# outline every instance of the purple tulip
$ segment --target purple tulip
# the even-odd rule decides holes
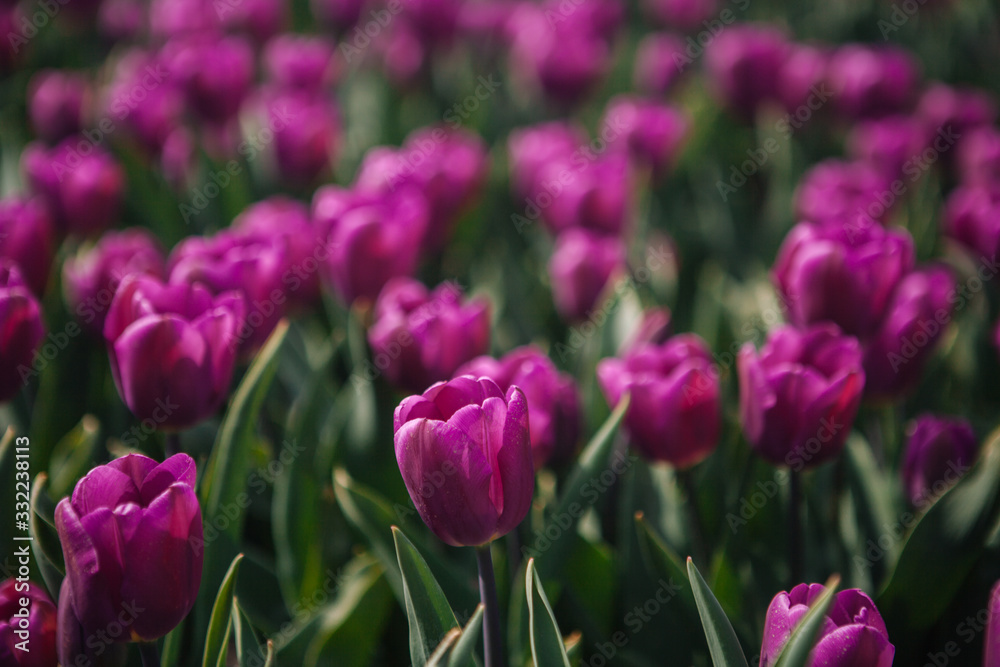
[[[849,225],[820,224],[805,222],[797,225],[790,231],[779,251],[772,274],[772,279],[786,307],[789,321],[799,327],[825,321],[835,322],[845,333],[864,340],[875,332],[900,280],[914,267],[914,243],[906,230],[887,230],[878,224],[860,228]]]
[[[1000,580],[991,589],[988,605],[988,619],[985,632],[983,667],[995,667],[1000,664]]]
[[[977,186],[964,186],[955,189],[945,203],[943,215],[944,234],[954,240],[983,263],[993,261],[999,256],[1000,246],[1000,184]]]
[[[773,464],[790,466],[795,470],[813,466],[836,457],[842,449],[861,401],[866,375],[862,367],[862,350],[856,339],[844,336],[834,324],[820,324],[801,331],[787,325],[771,331],[759,353],[748,342],[740,352],[737,361],[740,389],[740,411],[744,434],[759,455]]]
[[[619,96],[610,101],[604,115],[603,127],[620,127],[624,133],[628,151],[635,163],[652,170],[655,177],[661,177],[667,173],[675,162],[690,127],[690,121],[684,112],[670,105],[628,96]]]
[[[204,0],[150,0],[149,21],[150,29],[154,36],[169,39],[194,35],[217,35],[221,25],[221,18],[212,3]]]
[[[692,32],[703,27],[703,23],[714,16],[718,10],[718,0],[646,0],[645,5],[646,12],[656,21],[666,26],[676,28],[685,32]]]
[[[24,22],[30,20],[18,6],[0,6],[0,34],[11,36],[21,36]],[[13,39],[9,38],[0,42],[0,74],[5,75],[13,71],[15,67],[23,58],[24,49],[12,43]]]
[[[82,130],[83,126],[83,115],[88,95],[88,83],[83,75],[72,72],[56,70],[43,70],[32,77],[29,84],[28,101],[28,111],[32,126],[39,137],[50,143],[55,143]]]
[[[962,137],[975,128],[991,126],[996,120],[998,111],[996,101],[987,93],[978,89],[955,87],[938,82],[929,85],[922,95],[917,106],[916,114],[925,124],[925,128],[932,135],[943,129],[950,131],[958,137]]]
[[[710,351],[702,339],[692,334],[680,334],[661,344],[645,343],[630,350],[623,359],[611,358],[602,360],[597,367],[598,382],[609,404],[613,406],[619,402],[627,391],[632,397],[625,418],[625,425],[631,441],[648,460],[667,462],[679,469],[689,468],[705,459],[718,445],[721,427],[721,406],[718,371],[713,364]]]
[[[177,72],[172,71],[167,58],[160,54],[154,55],[138,49],[134,49],[125,53],[115,66],[113,77],[104,102],[104,115],[115,120],[151,155],[156,155],[162,150],[167,139],[181,125],[186,109],[185,95]]]
[[[393,278],[413,275],[420,259],[420,251],[429,217],[426,199],[413,189],[402,189],[397,193],[388,195],[364,194],[344,190],[335,186],[325,186],[317,190],[313,200],[312,213],[320,232],[328,235],[328,256],[325,273],[345,303],[350,304],[360,297],[373,302],[387,283]]]
[[[633,81],[636,88],[647,94],[654,95],[665,95],[682,75],[688,59],[685,53],[686,44],[681,37],[668,33],[653,33],[643,38],[638,45],[633,75]]]
[[[162,279],[166,278],[166,267],[162,249],[156,239],[148,232],[140,227],[123,231],[106,233],[94,246],[80,248],[75,257],[67,258],[63,267],[63,288],[67,304],[84,327],[99,335],[103,332],[107,312],[117,288],[125,277],[132,274],[142,274]]]
[[[888,179],[912,178],[921,173],[924,162],[922,154],[929,145],[928,136],[924,124],[917,119],[904,116],[888,116],[883,118],[861,121],[854,126],[848,137],[848,155],[855,160],[861,160],[875,167]]]
[[[470,375],[476,377],[489,377],[505,392],[515,385],[522,390],[527,401],[530,415],[530,433],[534,465],[536,470],[549,463],[567,462],[575,452],[580,434],[581,418],[579,394],[573,376],[558,371],[548,356],[534,346],[526,346],[513,350],[499,360],[486,356],[474,358],[456,371],[455,376]]]
[[[976,437],[971,425],[965,419],[937,417],[928,413],[916,418],[907,430],[908,435],[903,466],[901,473],[905,493],[912,505],[920,507],[928,504],[940,496],[962,477],[975,460],[978,448]]]
[[[113,156],[86,139],[77,135],[66,140],[50,151],[37,144],[30,144],[22,153],[22,166],[32,190],[43,198],[53,215],[54,220],[63,230],[81,235],[95,235],[108,227],[117,219],[125,185],[125,174]]]
[[[270,89],[262,90],[253,105],[257,124],[246,141],[259,141],[261,137],[273,136],[272,142],[264,147],[265,154],[269,156],[274,179],[297,189],[303,189],[322,180],[328,175],[340,144],[341,130],[339,113],[335,104],[324,96],[295,90]]]
[[[361,16],[361,12],[367,4],[367,0],[310,0],[310,7],[313,15],[319,22],[332,28],[338,35],[346,32],[357,24]]]
[[[581,155],[583,149],[588,147],[589,140],[583,129],[567,122],[554,121],[537,125],[516,129],[511,132],[508,141],[508,151],[512,189],[516,196],[528,198],[537,196],[541,191],[548,191],[550,197],[559,191],[558,184],[548,184],[542,177],[549,164],[556,161],[563,162],[570,160],[576,155]]]
[[[102,0],[97,23],[98,29],[101,35],[115,42],[124,43],[139,41],[143,36],[143,32],[149,22],[148,3],[140,0]]]
[[[911,272],[900,281],[886,307],[885,315],[877,332],[866,342],[864,364],[866,380],[865,393],[867,398],[879,401],[893,400],[910,391],[919,381],[928,360],[933,354],[951,319],[955,293],[955,280],[950,270],[943,266],[936,266]]]
[[[616,274],[626,268],[626,253],[624,245],[618,238],[598,236],[584,230],[572,229],[559,235],[548,268],[556,308],[563,318],[573,321],[585,319]]]
[[[894,647],[889,641],[886,626],[872,600],[860,589],[849,589],[838,592],[829,610],[807,664],[812,667],[891,667],[894,655]],[[761,667],[773,667],[796,626],[824,590],[821,584],[799,584],[789,592],[782,592],[775,596],[767,610],[760,660]]]
[[[441,127],[429,127],[416,130],[409,135],[400,149],[381,147],[374,148],[365,155],[355,181],[355,188],[358,192],[387,195],[401,188],[413,187],[423,194],[429,204],[429,220],[423,244],[425,250],[439,250],[447,241],[460,217],[477,198],[487,176],[488,166],[486,146],[479,136],[469,131],[448,129]]]
[[[20,274],[37,297],[41,298],[47,285],[55,249],[55,234],[48,212],[39,200],[33,199],[8,198],[0,201],[0,258],[9,260],[18,266]]]
[[[169,72],[183,87],[189,107],[206,120],[220,124],[234,117],[248,93],[254,76],[254,55],[250,44],[240,37],[230,36],[219,38],[193,38],[168,42],[164,56]],[[214,63],[212,67],[204,67],[206,62]]]
[[[956,149],[956,159],[960,181],[968,185],[987,185],[991,183],[1000,183],[1000,131],[992,127],[980,127],[971,130],[961,139]]]
[[[178,192],[187,192],[195,187],[198,168],[198,157],[195,139],[187,128],[181,127],[171,133],[166,139],[163,144],[160,156],[160,164],[163,175],[172,188]]]
[[[132,274],[123,280],[112,302],[104,327],[113,378],[123,400],[139,419],[148,420],[157,428],[165,430],[184,429],[211,415],[226,399],[235,363],[239,332],[244,322],[245,305],[241,295],[233,291],[214,297],[201,285],[164,284],[152,277]]]
[[[396,458],[409,494],[420,516],[439,539],[452,546],[477,546],[485,544],[514,530],[528,514],[534,491],[534,473],[529,433],[529,404],[520,388],[513,386],[504,394],[491,379],[465,376],[433,385],[424,392],[404,399],[394,412],[394,438]]]
[[[789,44],[787,56],[780,70],[777,95],[787,112],[799,123],[806,122],[802,120],[807,110],[811,118],[817,104],[825,104],[832,94],[825,86],[825,81],[829,58],[829,54],[826,49],[803,44]]]
[[[23,279],[16,265],[5,259],[0,259],[0,402],[5,402],[13,397],[22,387],[27,376],[32,374],[31,367],[36,352],[44,336],[40,305]]]
[[[264,343],[286,311],[288,285],[282,280],[289,265],[289,254],[287,242],[279,236],[269,233],[254,233],[243,230],[226,229],[212,237],[189,237],[176,246],[169,256],[169,282],[173,284],[188,284],[201,283],[216,295],[232,291],[239,292],[243,297],[246,310],[245,322],[241,323],[238,339],[242,356],[248,356]]]
[[[463,3],[459,0],[400,0],[402,9],[399,16],[413,31],[421,43],[427,49],[447,46],[451,44],[456,33],[459,13]]]
[[[273,83],[281,87],[299,90],[309,93],[320,93],[331,85],[335,77],[334,55],[333,46],[323,38],[305,36],[295,33],[286,33],[276,37],[268,43],[263,55],[264,67]]]
[[[627,356],[632,351],[645,344],[660,345],[666,342],[672,336],[672,316],[670,310],[664,307],[662,308],[652,308],[646,311],[635,330],[623,341],[618,350],[619,356]]]
[[[258,44],[263,44],[288,27],[287,3],[282,0],[242,0],[226,5],[215,5],[220,16],[223,26],[231,30],[241,31],[249,36]]]
[[[427,69],[425,65],[429,57],[428,46],[422,42],[415,28],[405,20],[394,21],[380,39],[376,41],[383,68],[390,81],[397,87],[410,89],[419,87],[420,75]],[[356,35],[361,26],[355,26]],[[351,58],[358,57],[352,51]],[[367,22],[366,27],[372,23]]]
[[[813,166],[802,177],[795,194],[795,209],[800,219],[820,223],[831,221],[837,224],[847,223],[856,227],[865,227],[886,221],[897,198],[891,189],[891,180],[874,166],[863,162],[848,162],[835,159],[828,159]]]
[[[918,64],[909,52],[897,47],[876,47],[860,44],[847,44],[837,49],[830,58],[827,78],[836,107],[850,119],[880,116],[903,112],[909,107],[915,96],[920,76]]]
[[[539,175],[540,185],[544,190],[538,191],[531,200],[541,211],[542,219],[554,235],[560,235],[566,230],[581,228],[601,235],[618,236],[623,234],[628,226],[634,206],[632,176],[627,150],[609,151],[603,154],[590,153],[588,149],[561,161],[554,161],[544,167]],[[621,148],[626,148],[624,129],[616,125],[617,119],[612,119],[609,124],[618,133],[613,140],[621,141]]]
[[[486,353],[490,338],[490,310],[488,302],[479,298],[462,303],[462,290],[454,283],[444,283],[431,292],[420,282],[409,278],[396,278],[387,283],[375,304],[374,322],[368,332],[368,340],[373,352],[374,365],[395,385],[411,391],[452,377],[457,368],[469,360]]]
[[[94,648],[95,638],[109,638],[109,628],[126,626],[115,642],[151,641],[163,636],[179,624],[192,608],[201,582],[203,529],[199,503],[194,488],[197,472],[194,460],[186,454],[176,454],[160,464],[140,454],[131,454],[93,469],[77,483],[71,497],[61,499],[54,514],[67,570],[59,596],[60,637],[59,650],[62,665],[78,664],[77,657]]]
[[[10,578],[0,584],[0,664],[9,667],[55,667],[57,663],[56,647],[57,617],[56,607],[42,587],[29,581],[20,581]],[[17,644],[28,647],[27,651],[17,648]],[[26,608],[27,616],[20,615]],[[21,605],[25,599],[28,605]]]
[[[788,55],[789,44],[784,33],[772,25],[747,23],[731,26],[719,34],[706,48],[706,63],[710,81],[725,104],[741,115],[751,117],[763,102],[777,99],[779,80],[776,74],[780,72]]]

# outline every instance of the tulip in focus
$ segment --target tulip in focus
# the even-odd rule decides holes
[[[137,418],[150,421],[161,430],[174,430],[187,428],[211,415],[224,401],[228,393],[236,358],[239,331],[244,321],[245,307],[243,297],[234,291],[214,296],[204,287],[197,284],[164,284],[150,276],[132,275],[125,278],[115,294],[104,327],[113,378],[123,400]]]
[[[112,640],[119,643],[157,640],[178,625],[193,607],[201,581],[203,528],[199,503],[194,490],[197,472],[194,460],[185,454],[177,454],[160,463],[139,454],[131,454],[95,468],[76,484],[71,497],[62,499],[56,507],[55,522],[62,546],[67,571],[59,596],[59,655],[62,665],[76,665],[81,656],[91,659],[111,647],[94,639],[111,637],[108,628],[117,627],[126,630]]]
[[[888,667],[892,665],[895,650],[889,639],[884,621],[869,596],[859,589],[848,589],[837,593],[827,613],[816,643],[806,664],[812,667]],[[825,590],[821,584],[799,584],[789,592],[780,592],[772,601],[768,608],[765,620],[760,662],[761,667],[773,667],[795,628],[814,602]]]
[[[856,339],[842,335],[834,324],[820,324],[801,330],[786,325],[771,331],[759,353],[748,342],[740,352],[737,361],[740,391],[740,411],[744,434],[756,452],[772,464],[790,466],[795,471],[814,466],[836,457],[841,451],[861,401],[865,383],[861,347]]]
[[[19,581],[12,578],[0,583],[0,665],[7,667],[57,667],[56,647],[57,613],[55,605],[40,586],[30,581]],[[26,610],[27,616],[20,615]],[[22,601],[27,601],[27,605],[22,605]]]
[[[629,351],[623,359],[604,359],[597,366],[598,381],[609,405],[615,406],[627,392],[632,397],[624,422],[631,441],[647,460],[668,462],[677,469],[686,469],[705,459],[718,445],[721,426],[721,403],[717,368],[713,365],[710,351],[704,341],[692,334],[680,334],[661,344],[644,343]]]
[[[975,434],[967,420],[956,418],[943,418],[926,414],[918,417],[909,428],[904,460],[901,472],[904,490],[910,503],[919,507],[939,497],[962,477],[975,460],[978,448]]]
[[[401,402],[394,412],[394,438],[396,458],[409,494],[420,516],[439,539],[452,546],[480,546],[504,535],[519,525],[529,511],[534,490],[534,473],[529,433],[528,402],[520,389],[512,385],[505,394],[491,379],[462,376],[446,382],[435,383],[421,395],[410,396]]]
[[[572,229],[559,235],[548,268],[556,309],[564,319],[573,321],[584,320],[593,308],[613,277],[619,272],[625,269],[626,255],[624,244],[616,238],[599,236],[583,230]]]
[[[8,260],[0,259],[0,403],[7,401],[17,394],[27,378],[37,373],[31,369],[34,357],[44,336],[44,330],[39,302],[29,289],[16,266]]]

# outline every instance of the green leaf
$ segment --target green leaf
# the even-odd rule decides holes
[[[529,559],[527,566],[526,583],[526,594],[529,618],[529,633],[532,657],[535,667],[552,667],[559,665],[571,667],[562,636],[534,564],[534,559]]]
[[[240,605],[238,597],[234,594],[232,605],[232,619],[238,665],[261,665],[264,661],[264,656],[253,629],[252,625]]]
[[[1000,516],[1000,431],[995,431],[985,446],[980,460],[969,474],[931,505],[907,538],[889,582],[876,601],[891,636],[922,631],[932,626],[946,610],[982,553],[990,532]],[[899,541],[907,528],[918,520],[914,514],[903,513],[884,534],[890,539]]]
[[[398,564],[401,572],[405,606],[408,621],[411,664],[418,665],[426,663],[443,636],[453,628],[458,628],[459,624],[441,588],[428,567],[426,562],[412,544],[400,530],[394,526],[392,530]]]
[[[52,496],[61,497],[70,494],[77,479],[90,470],[98,444],[99,421],[91,415],[85,415],[78,424],[57,443],[53,449],[50,466],[52,474],[50,483]]]
[[[58,535],[54,525],[51,499],[44,493],[47,483],[47,475],[43,472],[36,476],[31,488],[31,502],[32,510],[30,522],[30,530],[33,537],[31,544],[34,559],[47,587],[54,598],[58,595],[65,571],[62,549]]]
[[[12,497],[15,490],[16,456],[14,441],[14,431],[13,427],[8,427],[0,438],[0,488],[9,489]],[[15,534],[15,512],[8,508],[0,512],[0,534],[7,536]],[[11,562],[14,547],[11,540],[5,539],[0,542],[0,562],[7,563]]]
[[[240,553],[232,562],[221,585],[213,607],[207,635],[203,660],[203,667],[223,667],[226,663],[229,636],[231,625],[231,611],[234,599],[235,585],[240,563],[244,557]]]
[[[840,580],[838,575],[834,575],[826,584],[824,592],[813,602],[808,611],[799,621],[777,659],[774,667],[808,667],[809,661],[809,655],[816,643],[819,633],[823,626],[826,614],[832,603]]]
[[[469,667],[475,659],[475,650],[478,645],[481,634],[484,615],[484,605],[479,604],[472,616],[463,629],[450,654],[447,667]]]
[[[250,467],[254,425],[277,367],[278,353],[288,331],[288,322],[282,319],[257,355],[241,382],[232,399],[221,426],[202,481],[200,496],[205,521],[210,521],[226,508],[241,507],[237,500],[245,491]],[[242,529],[243,511],[227,523],[225,531],[233,540],[238,540]]]
[[[422,664],[426,667],[439,667],[446,664],[446,659],[448,655],[461,635],[461,628],[455,627],[448,631],[444,637],[425,662],[415,664]]]
[[[708,644],[713,663],[717,667],[749,667],[738,639],[728,618],[691,558],[687,560],[687,570],[692,589]]]
[[[635,516],[636,529],[639,539],[640,549],[656,575],[667,578],[669,583],[679,582],[688,583],[688,575],[678,556],[663,540],[648,523],[641,512],[637,512]],[[691,586],[683,585],[679,597],[682,602],[693,615],[698,609]]]

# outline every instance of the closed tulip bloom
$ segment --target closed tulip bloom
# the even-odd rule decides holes
[[[971,130],[961,139],[956,149],[956,160],[960,182],[969,185],[987,185],[991,183],[1000,183],[1000,131],[992,127],[979,127]]]
[[[529,406],[531,443],[535,469],[540,468],[550,462],[559,463],[567,461],[574,454],[579,437],[581,416],[579,394],[573,377],[558,370],[546,354],[534,346],[526,346],[513,350],[499,360],[489,357],[477,357],[456,370],[456,376],[467,375],[490,378],[504,391],[515,385],[523,391]]]
[[[29,84],[28,103],[28,111],[32,126],[39,137],[50,143],[54,143],[83,130],[83,115],[88,96],[88,85],[84,76],[73,72],[56,70],[44,70],[33,76]]]
[[[77,621],[60,623],[60,659],[63,665],[77,664],[76,658],[92,647],[94,635],[109,637],[107,629],[127,618],[132,618],[115,642],[154,641],[176,627],[193,607],[201,581],[203,528],[200,507],[194,489],[197,471],[194,461],[187,454],[177,454],[160,463],[139,454],[131,454],[95,468],[76,484],[71,497],[63,498],[56,507],[55,520],[67,569],[60,593],[60,620]]]
[[[542,191],[547,191],[550,197],[558,192],[559,183],[551,184],[544,182],[542,175],[550,162],[571,160],[575,153],[588,146],[589,140],[582,128],[568,122],[559,120],[513,130],[508,139],[508,159],[512,189],[518,197],[535,197]]]
[[[601,235],[620,236],[626,231],[632,213],[634,189],[631,180],[631,170],[627,151],[608,152],[594,159],[580,160],[582,152],[562,161],[555,161],[547,165],[539,174],[541,182],[552,197],[545,201],[542,192],[536,194],[535,201],[549,230],[556,236],[572,228],[582,228]],[[613,132],[624,132],[610,120],[605,126],[615,128]],[[620,135],[623,149],[628,145],[623,136]]]
[[[932,135],[942,130],[946,130],[955,137],[962,137],[975,128],[992,126],[996,119],[998,111],[996,101],[985,91],[972,88],[954,87],[940,82],[936,82],[927,87],[921,96],[916,109],[916,116],[924,122],[927,130]]]
[[[412,275],[416,270],[429,217],[428,206],[423,196],[411,189],[404,189],[395,194],[385,195],[356,193],[331,186],[326,186],[317,190],[313,200],[312,215],[321,232],[328,234],[328,259],[325,269],[326,275],[344,302],[350,304],[361,297],[373,302],[388,282],[394,278]]]
[[[916,118],[896,115],[857,123],[848,135],[848,153],[852,158],[864,161],[874,166],[890,179],[909,178],[920,173],[923,162],[920,156],[929,145],[927,132],[923,124]]]
[[[113,378],[123,400],[138,418],[152,420],[156,427],[165,430],[187,428],[210,416],[228,396],[245,309],[243,297],[233,291],[215,297],[202,285],[163,284],[155,278],[133,274],[123,280],[112,302],[104,327]]]
[[[613,358],[601,360],[597,368],[598,381],[609,405],[616,405],[627,392],[632,397],[625,419],[625,425],[631,442],[647,460],[667,462],[679,469],[691,467],[706,458],[718,444],[721,425],[721,406],[717,368],[713,365],[710,351],[702,339],[692,334],[680,334],[661,344],[646,343],[633,348],[621,359]]]
[[[65,261],[63,268],[63,289],[68,306],[84,327],[99,335],[103,332],[103,325],[114,294],[124,277],[133,274],[143,274],[162,279],[166,277],[166,263],[160,245],[150,233],[140,227],[117,232],[106,232],[96,244],[81,247],[76,254]]]
[[[121,119],[121,126],[152,156],[163,150],[167,140],[181,125],[187,110],[184,91],[180,79],[171,69],[168,60],[169,52],[153,54],[140,49],[133,49],[126,52],[115,65],[113,77],[104,100],[104,114],[116,120]],[[134,95],[137,90],[145,90],[145,95]]]
[[[250,44],[239,36],[179,39],[167,43],[164,56],[171,78],[180,82],[185,94],[189,107],[204,119],[216,123],[222,123],[234,117],[248,93],[254,77],[254,55]],[[212,62],[214,67],[204,67],[206,62]]]
[[[55,232],[49,212],[39,199],[6,198],[0,201],[0,258],[9,260],[18,266],[20,274],[37,297],[41,298],[44,294],[47,284],[55,250]]]
[[[686,45],[681,37],[668,33],[654,33],[645,37],[639,42],[633,74],[633,82],[636,88],[647,94],[658,95],[666,94],[683,73],[687,58],[684,52]]]
[[[855,338],[843,336],[834,324],[820,324],[801,330],[786,325],[770,332],[759,354],[749,342],[740,351],[737,362],[740,388],[740,410],[744,433],[753,448],[761,457],[775,465],[788,465],[797,470],[805,466],[814,466],[836,457],[842,449],[861,401],[865,382],[861,347]]]
[[[39,302],[25,283],[16,265],[7,260],[0,259],[0,402],[5,402],[13,397],[20,390],[28,376],[35,373],[31,367],[36,352],[44,336],[44,330]]]
[[[31,581],[19,581],[12,578],[0,583],[0,665],[7,667],[57,667],[56,646],[57,614],[55,605],[41,587]],[[21,615],[23,607],[21,603],[25,598],[28,602],[27,617]],[[29,650],[20,650],[16,645],[26,641]]]
[[[860,44],[848,44],[836,49],[830,60],[827,79],[832,93],[833,102],[840,111],[850,119],[881,116],[905,111],[914,99],[920,76],[918,64],[909,52],[897,47],[876,47]]]
[[[300,90],[309,93],[320,93],[332,84],[335,76],[334,55],[333,46],[323,38],[306,36],[294,33],[286,33],[276,37],[268,43],[263,56],[264,66],[272,82],[282,87]]]
[[[930,500],[941,496],[945,490],[957,482],[975,460],[978,447],[974,431],[968,421],[958,418],[938,417],[928,413],[916,418],[907,430],[907,438],[904,461],[901,473],[904,490],[910,503],[918,507]]]
[[[274,141],[263,149],[270,158],[274,179],[296,189],[303,189],[320,181],[329,175],[340,144],[342,131],[339,111],[333,101],[322,95],[295,90],[269,90],[262,91],[257,108],[258,125],[250,133],[251,138],[268,131],[273,133]]]
[[[376,365],[395,386],[410,390],[450,378],[463,363],[487,352],[490,338],[490,315],[488,302],[478,298],[462,303],[462,291],[456,284],[444,283],[431,292],[420,282],[409,278],[397,278],[387,283],[376,302],[374,323],[367,333]]]
[[[957,242],[979,262],[988,262],[997,259],[1000,248],[1000,182],[989,185],[963,186],[955,189],[950,195],[945,203],[943,215],[943,226],[945,235]]]
[[[149,24],[151,33],[155,36],[168,39],[193,35],[216,35],[221,25],[221,17],[211,3],[204,0],[150,0],[150,10]]]
[[[806,222],[795,225],[782,244],[772,272],[772,279],[787,308],[788,318],[794,325],[803,326],[825,321],[834,322],[846,333],[863,339],[873,334],[884,316],[886,308],[900,280],[914,267],[914,248],[912,238],[903,230],[887,230],[878,224],[859,229],[848,225],[818,224]]]
[[[988,605],[988,619],[985,634],[983,667],[997,667],[1000,663],[1000,580],[991,589]]]
[[[830,222],[841,225],[846,224],[858,227],[865,227],[886,222],[891,212],[892,205],[898,198],[890,189],[892,182],[881,170],[866,162],[829,159],[812,166],[803,176],[795,192],[795,209],[800,219],[820,223]]]
[[[746,23],[730,27],[719,34],[706,48],[706,62],[709,78],[716,92],[727,106],[743,116],[751,117],[763,102],[777,99],[779,80],[775,73],[780,72],[788,54],[789,46],[785,33],[770,25]]]
[[[242,0],[238,3],[229,5],[226,11],[217,10],[224,26],[230,30],[240,31],[248,35],[258,44],[263,44],[280,32],[288,28],[288,5],[282,0]]]
[[[572,229],[559,235],[548,268],[556,309],[564,319],[575,321],[585,319],[614,276],[626,268],[626,251],[623,243],[618,238],[598,236],[584,230]]]
[[[865,394],[869,398],[882,401],[896,399],[912,390],[920,380],[927,362],[933,354],[951,319],[954,304],[955,280],[950,270],[943,265],[912,271],[901,280],[887,306],[881,325],[873,337],[866,342],[864,361],[866,380]]]
[[[619,96],[609,102],[604,118],[604,126],[616,127],[624,131],[628,151],[635,163],[652,170],[654,176],[661,177],[669,171],[679,154],[681,147],[690,127],[689,119],[681,110],[669,105],[630,96]]]
[[[323,24],[332,28],[338,35],[346,32],[357,23],[361,15],[362,10],[366,5],[366,0],[310,0],[310,6],[313,16]]]
[[[787,112],[792,115],[803,114],[802,106],[807,106],[810,112],[820,110],[813,107],[819,104],[825,105],[832,94],[826,86],[825,80],[829,58],[829,54],[826,49],[805,44],[794,43],[789,45],[787,56],[780,70],[777,95]],[[797,123],[807,122],[800,117],[795,119]]]
[[[885,624],[873,602],[864,592],[858,589],[839,591],[827,613],[816,644],[807,663],[811,667],[891,667],[894,655],[894,646],[890,643]],[[780,592],[772,601],[767,610],[760,660],[761,667],[773,667],[795,628],[825,588],[819,584],[799,584],[789,592]]]
[[[646,0],[645,4],[646,12],[654,19],[665,26],[673,27],[685,32],[703,28],[703,22],[711,18],[718,11],[717,0]]]
[[[505,394],[491,379],[462,376],[446,382],[436,383],[424,392],[404,399],[394,412],[394,438],[396,458],[409,494],[420,516],[439,539],[452,546],[480,546],[504,535],[518,526],[530,509],[534,488],[534,473],[529,433],[528,403],[520,389],[513,385]]]

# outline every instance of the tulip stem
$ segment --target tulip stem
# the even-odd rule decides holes
[[[169,432],[165,434],[165,444],[164,446],[166,459],[182,451],[180,437],[179,433],[175,432]]]
[[[697,500],[697,488],[690,469],[676,470],[676,476],[682,487],[687,497],[686,508],[690,527],[691,547],[695,561],[701,563],[703,567],[708,567],[709,554],[704,537]]]
[[[160,667],[161,663],[159,651],[156,642],[139,642],[138,647],[143,667]]]
[[[789,471],[790,475],[790,506],[789,529],[789,561],[791,573],[791,586],[795,586],[802,582],[804,554],[802,535],[802,496],[800,472],[793,469]]]
[[[499,609],[491,551],[491,544],[487,544],[475,547],[479,576],[479,583],[481,600],[484,605],[484,643],[485,667],[502,667],[502,647]]]

